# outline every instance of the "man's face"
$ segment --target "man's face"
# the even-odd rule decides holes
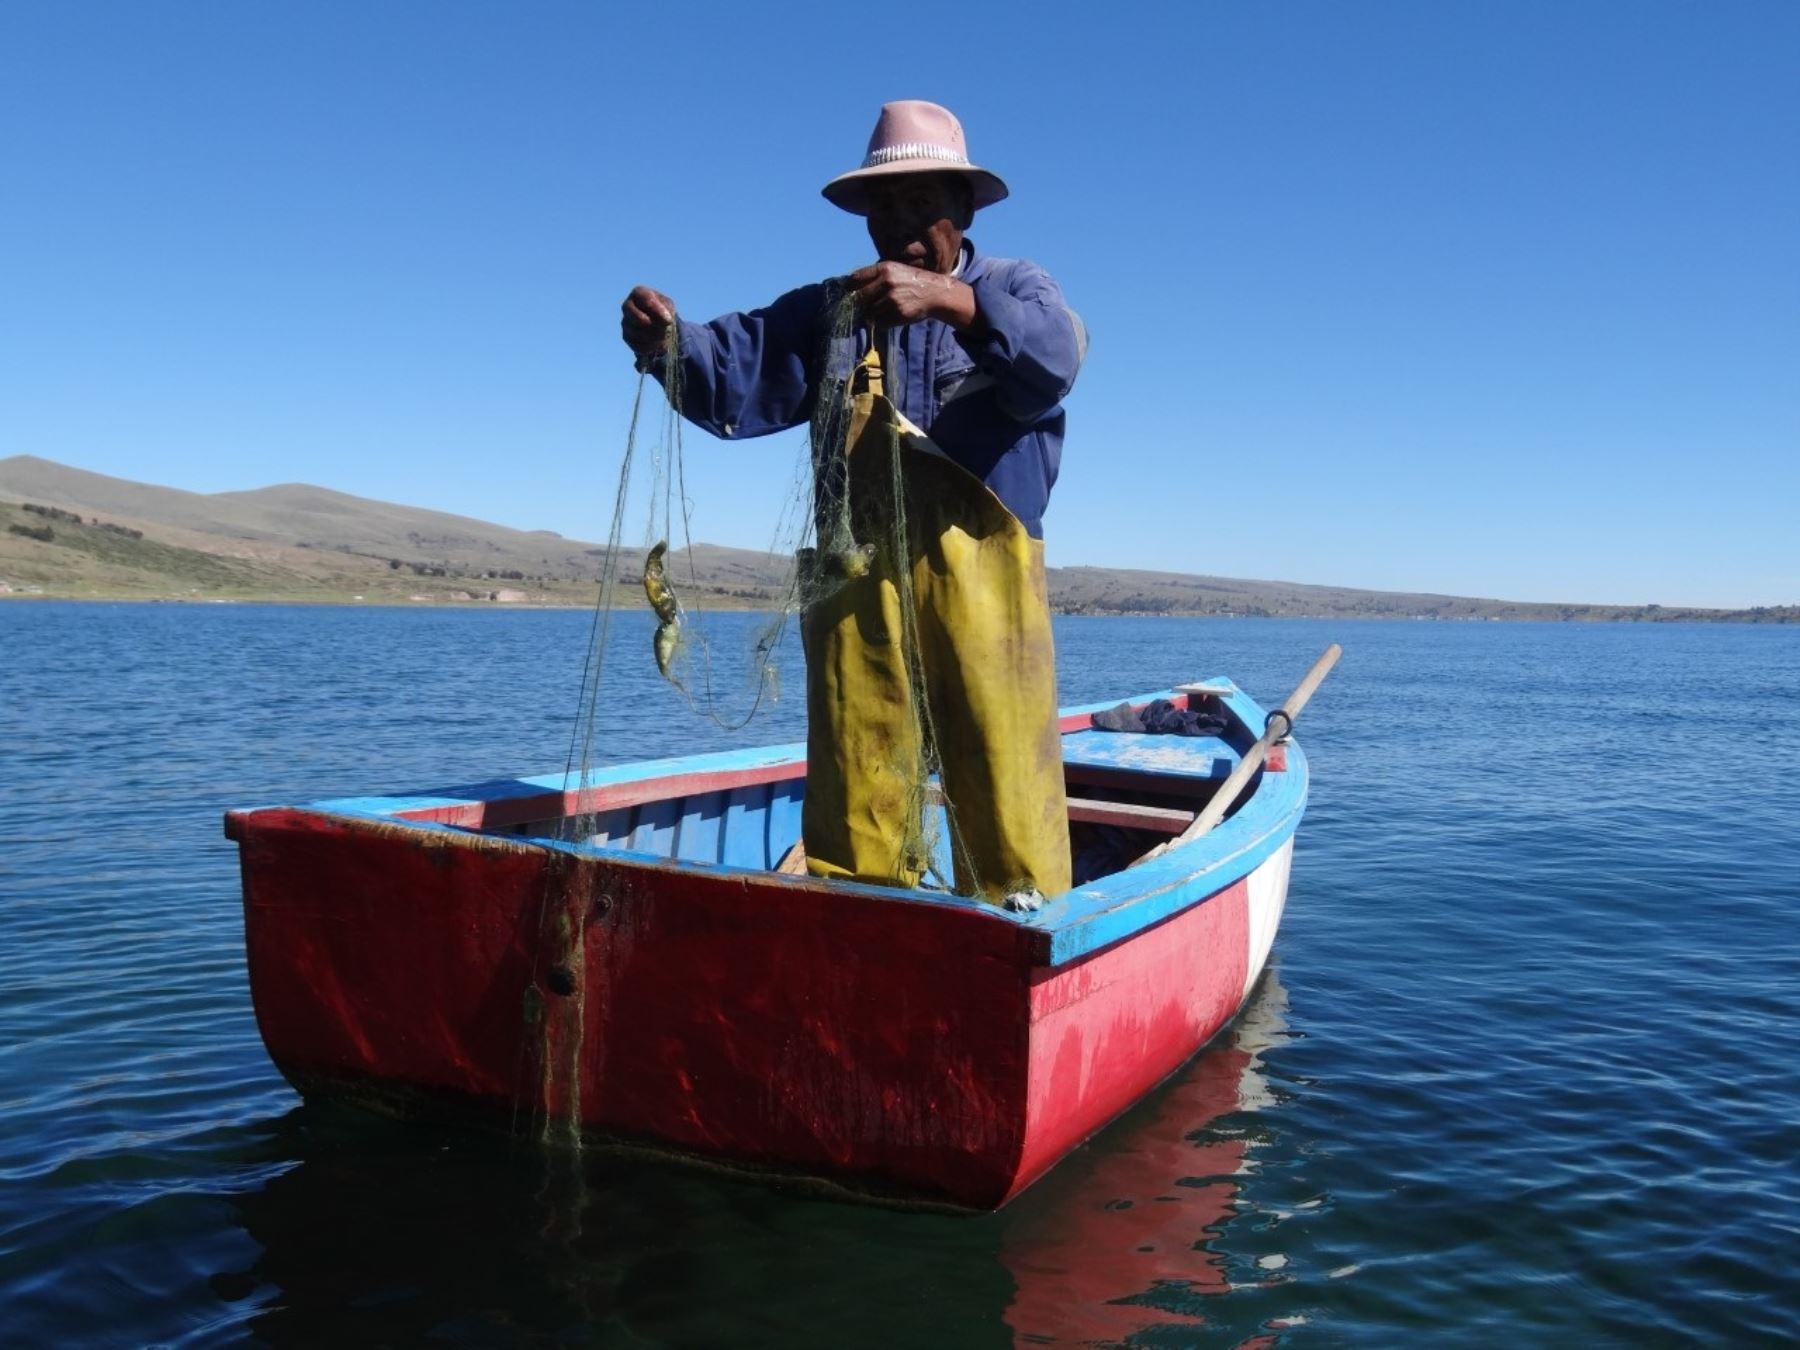
[[[929,173],[899,175],[870,185],[866,195],[868,232],[880,258],[946,274],[955,267],[969,215],[967,189],[954,175]]]

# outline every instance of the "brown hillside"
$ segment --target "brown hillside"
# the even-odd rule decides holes
[[[595,544],[296,483],[208,495],[120,479],[22,454],[0,462],[0,507],[0,594],[239,599],[591,604],[602,552]],[[1735,611],[1528,603],[1138,570],[1070,566],[1049,571],[1051,605],[1064,613],[1496,619],[1800,621],[1796,607]],[[759,607],[775,603],[786,581],[788,561],[755,551],[700,544],[672,558],[671,576],[701,604]],[[80,516],[80,524],[49,519],[23,509],[26,503]],[[620,591],[623,603],[641,602],[635,585]],[[635,553],[623,561],[628,575],[639,565]]]

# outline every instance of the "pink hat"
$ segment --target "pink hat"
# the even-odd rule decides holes
[[[922,100],[901,100],[883,105],[862,166],[835,178],[821,190],[825,198],[853,214],[866,215],[865,190],[870,180],[900,174],[927,172],[946,172],[961,175],[970,183],[974,209],[992,205],[1009,195],[1006,185],[997,175],[969,163],[962,125],[947,108]]]

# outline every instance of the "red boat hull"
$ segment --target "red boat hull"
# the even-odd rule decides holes
[[[1305,760],[1298,749],[1272,763],[1219,828],[1134,867],[1148,836],[1181,832],[1267,722],[1265,713],[1227,681],[1166,693],[1190,707],[1223,712],[1231,726],[1222,739],[1093,730],[1093,708],[1063,715],[1069,814],[1078,849],[1100,849],[1093,877],[1033,914],[1016,914],[960,896],[786,876],[773,869],[798,837],[806,768],[800,747],[781,747],[490,783],[423,796],[367,798],[229,813],[226,831],[241,844],[249,970],[258,1021],[272,1058],[299,1090],[396,1110],[470,1115],[566,1141],[611,1141],[824,1181],[870,1194],[997,1208],[1182,1064],[1234,1016],[1264,964],[1284,904],[1291,844],[1306,798]]]
[[[248,957],[257,1017],[272,1058],[299,1090],[409,1108],[465,1107],[502,1123],[578,1121],[583,1138],[626,1142],[979,1208],[998,1207],[1188,1058],[1233,1016],[1248,986],[1248,882],[1243,879],[1138,935],[1054,970],[1035,963],[1027,932],[998,915],[921,903],[860,904],[807,879],[748,880],[715,871],[572,855],[497,839],[274,809],[234,818],[243,856]]]

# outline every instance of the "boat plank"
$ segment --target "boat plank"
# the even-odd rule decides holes
[[[804,746],[790,744],[751,750],[740,750],[593,768],[581,775],[552,774],[484,781],[431,791],[332,799],[311,804],[316,809],[354,815],[381,815],[468,828],[502,828],[526,822],[638,804],[656,799],[801,778],[805,773]]]
[[[1236,751],[1221,738],[1094,730],[1065,734],[1062,743],[1066,768],[1093,768],[1186,779],[1221,780],[1227,777],[1240,758]]]
[[[950,830],[949,813],[939,798],[938,804],[926,806],[927,837],[932,845],[932,856],[931,865],[937,877],[949,883],[954,880],[954,838]]]
[[[635,809],[635,819],[628,846],[632,851],[646,853],[665,858],[672,855],[676,822],[680,803],[672,798],[643,803]]]
[[[630,807],[604,812],[595,817],[593,832],[587,836],[585,842],[597,845],[603,845],[629,835],[632,812]]]
[[[1170,834],[1179,834],[1195,820],[1195,812],[1175,808],[1159,807],[1130,802],[1117,802],[1071,797],[1066,799],[1070,823],[1091,823],[1145,829]]]
[[[767,818],[766,855],[769,861],[765,866],[773,866],[801,836],[801,825],[803,786],[790,783],[772,784]]]
[[[725,794],[720,791],[689,796],[680,803],[673,854],[679,860],[715,862],[719,860]]]
[[[728,793],[722,835],[720,863],[727,866],[766,870],[773,865],[768,852],[766,822],[772,788],[766,784],[737,787]]]

